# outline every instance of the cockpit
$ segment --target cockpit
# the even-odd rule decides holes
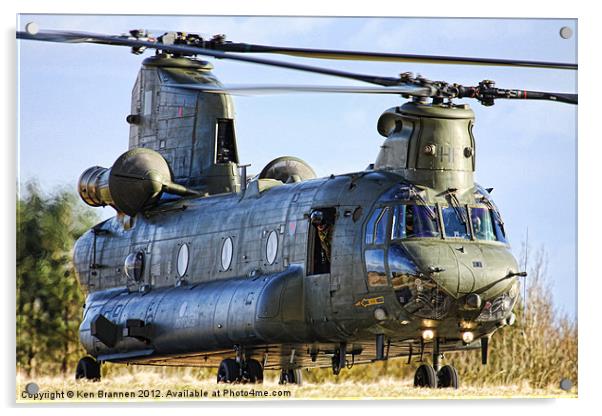
[[[502,219],[488,192],[479,186],[475,187],[473,203],[460,203],[455,195],[437,203],[428,203],[419,190],[411,185],[402,183],[382,196],[365,224],[364,256],[368,285],[373,291],[386,286],[392,287],[399,302],[409,312],[426,318],[439,319],[448,312],[449,299],[437,284],[426,276],[435,273],[454,273],[452,269],[456,269],[455,279],[459,278],[459,267],[471,268],[469,282],[473,281],[472,275],[481,271],[483,266],[479,249],[462,245],[462,252],[470,253],[457,261],[454,254],[457,246],[433,245],[435,241],[452,243],[467,242],[485,243],[497,246],[507,252],[507,242]],[[464,266],[458,264],[469,257],[471,261]],[[419,266],[416,261],[423,263]]]

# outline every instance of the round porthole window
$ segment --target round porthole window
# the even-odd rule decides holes
[[[177,257],[177,273],[179,277],[183,277],[187,271],[188,266],[189,262],[189,248],[187,244],[182,244],[179,249]]]
[[[141,251],[134,253],[130,253],[126,258],[124,264],[124,270],[127,278],[132,279],[138,283],[142,278],[143,269],[144,263],[144,253]]]
[[[266,245],[266,258],[269,264],[273,264],[276,258],[277,253],[278,249],[278,237],[277,232],[274,230],[269,233]]]
[[[231,237],[227,237],[224,241],[222,245],[221,256],[221,262],[222,270],[226,271],[230,268],[232,260],[233,252],[233,245]]]

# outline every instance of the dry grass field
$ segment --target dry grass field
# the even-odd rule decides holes
[[[415,389],[410,378],[400,380],[392,378],[384,378],[377,382],[344,381],[338,382],[327,381],[323,383],[307,382],[300,386],[292,385],[278,385],[275,372],[267,372],[264,384],[260,385],[241,384],[225,385],[217,385],[214,378],[207,375],[202,379],[187,371],[178,377],[173,375],[166,377],[160,373],[142,369],[136,372],[103,379],[101,382],[76,381],[72,378],[60,377],[41,377],[36,380],[18,376],[16,389],[18,403],[113,402],[203,401],[212,400],[303,400],[364,399],[445,399],[497,398],[577,398],[576,387],[567,392],[562,390],[557,386],[550,386],[546,388],[533,388],[524,383],[520,385],[493,386],[462,385],[458,390],[444,389]],[[39,394],[34,397],[28,397],[25,393],[27,383],[33,381],[39,386]]]

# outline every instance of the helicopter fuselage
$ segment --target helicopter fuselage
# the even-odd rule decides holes
[[[517,265],[495,221],[495,207],[482,202],[486,192],[478,186],[461,194],[457,201],[467,214],[464,235],[448,233],[451,207],[445,195],[416,200],[416,188],[394,172],[368,171],[287,184],[271,179],[256,179],[242,192],[166,201],[133,218],[121,215],[108,220],[86,233],[76,244],[74,258],[80,281],[89,290],[80,331],[80,340],[88,352],[100,360],[131,360],[181,354],[199,354],[278,344],[315,345],[346,343],[372,344],[378,335],[391,342],[417,344],[429,330],[450,349],[461,349],[507,324],[517,295],[515,276]],[[330,259],[325,259],[310,214],[319,209],[332,217]],[[490,220],[488,236],[478,235],[476,216],[484,212]],[[420,211],[430,206],[429,225],[420,229]],[[212,364],[207,358],[195,360],[194,365]],[[289,366],[302,365],[292,357]]]

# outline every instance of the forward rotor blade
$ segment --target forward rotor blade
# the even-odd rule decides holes
[[[191,54],[251,63],[296,70],[357,80],[378,85],[389,86],[397,85],[401,82],[399,78],[378,76],[354,73],[312,66],[252,57],[235,55],[219,51],[190,46],[160,43],[153,40],[145,41],[122,36],[111,36],[81,32],[55,31],[45,31],[34,34],[18,31],[17,38],[22,39],[63,43],[89,43],[154,49],[177,54]]]
[[[528,91],[523,91],[525,97],[522,98],[526,99],[545,100],[556,101],[571,104],[578,104],[578,94],[566,93],[552,93],[548,92]]]
[[[312,58],[328,59],[372,61],[403,62],[416,63],[439,64],[474,65],[489,66],[524,67],[539,68],[577,70],[578,64],[551,62],[508,59],[482,58],[469,57],[426,55],[351,51],[270,46],[252,44],[227,42],[222,44],[216,44],[214,48],[222,51],[244,53],[270,53]]]
[[[477,87],[471,87],[457,86],[457,98],[475,98],[484,105],[493,105],[494,101],[498,99],[545,100],[560,102],[571,104],[578,104],[578,94],[534,91],[511,89],[503,89],[489,86],[483,82]]]
[[[234,85],[216,86],[204,84],[166,84],[170,87],[188,89],[202,91],[211,93],[254,94],[303,93],[341,93],[364,94],[385,94],[408,95],[426,97],[431,96],[432,93],[431,88],[412,85],[403,85],[388,87],[354,86],[323,86],[301,85]]]

